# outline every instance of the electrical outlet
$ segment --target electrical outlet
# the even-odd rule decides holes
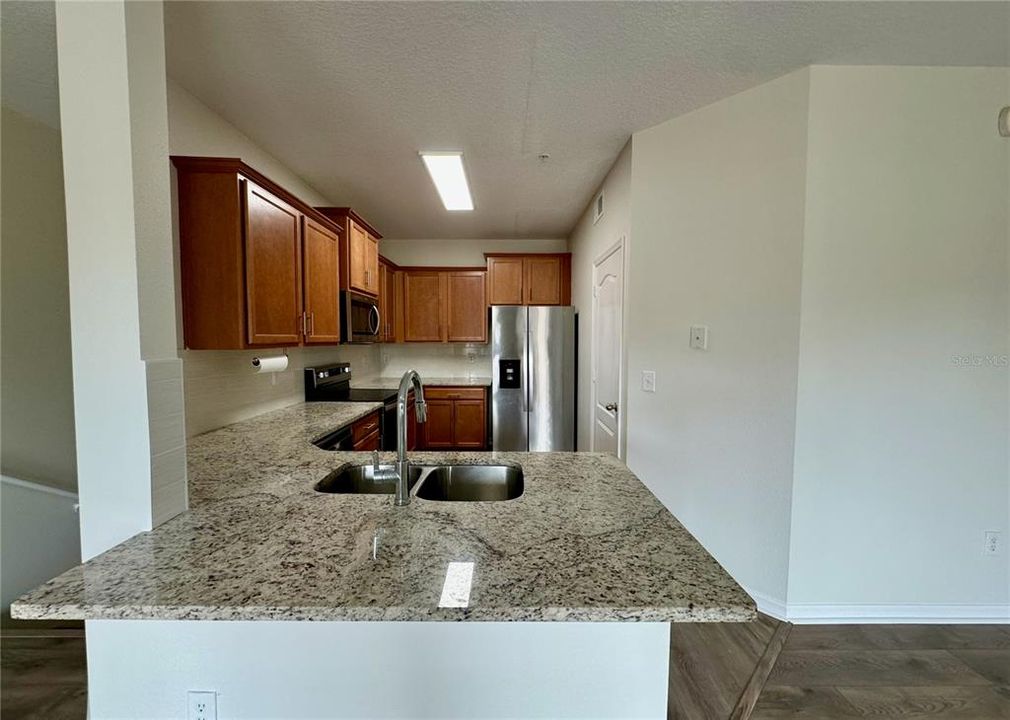
[[[216,696],[216,692],[212,691],[188,691],[188,720],[217,720]]]
[[[690,346],[692,349],[707,350],[708,338],[708,326],[697,325],[690,328]]]
[[[645,392],[654,393],[656,390],[656,375],[655,371],[642,371],[641,382],[641,389]]]
[[[986,531],[984,535],[984,541],[983,554],[988,555],[999,555],[1001,545],[1000,538],[1000,533],[997,531]]]

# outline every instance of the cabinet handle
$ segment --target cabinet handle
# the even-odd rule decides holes
[[[309,316],[309,335],[314,335],[314,312],[310,312],[308,318]]]
[[[307,338],[308,335],[307,330],[306,314],[303,310],[298,319],[300,330],[300,334]]]

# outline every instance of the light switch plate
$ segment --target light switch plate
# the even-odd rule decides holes
[[[690,327],[690,347],[694,349],[707,350],[708,340],[708,326],[696,325]]]
[[[654,393],[656,390],[656,375],[655,371],[642,371],[641,387],[644,392]]]

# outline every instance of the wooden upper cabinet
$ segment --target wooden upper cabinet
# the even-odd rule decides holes
[[[349,247],[349,288],[363,292],[368,292],[367,273],[368,262],[367,253],[368,237],[367,232],[351,220],[349,227],[348,239]]]
[[[561,258],[557,256],[536,257],[531,256],[524,259],[524,277],[525,301],[529,305],[561,305]]]
[[[523,281],[524,277],[524,262],[522,256],[508,256],[500,257],[488,256],[487,261],[487,272],[489,288],[488,305],[524,305]]]
[[[571,277],[570,254],[564,253],[518,255],[512,254],[486,254],[489,287],[488,305],[569,305],[571,301]]]
[[[397,310],[396,293],[396,273],[391,264],[380,256],[378,275],[379,284],[378,299],[378,304],[380,316],[380,323],[379,342],[395,342],[395,334]]]
[[[399,269],[394,276],[393,302],[399,315],[393,318],[393,335],[395,341],[412,342],[488,342],[488,319],[486,295],[486,271],[480,268],[462,268],[458,269],[413,267]]]
[[[437,342],[444,340],[443,311],[444,283],[445,275],[437,271],[409,270],[403,272],[404,300],[403,304],[404,322],[404,342]]]
[[[380,291],[380,275],[378,245],[378,241],[370,235],[366,235],[365,248],[365,286],[370,294],[378,295]]]
[[[337,234],[310,218],[305,218],[303,233],[303,276],[304,280],[305,342],[310,344],[325,343],[338,343],[340,339],[339,312],[339,238]]]
[[[337,314],[339,259],[334,253],[341,229],[299,199],[237,158],[172,157],[177,179],[184,342],[188,349],[233,349],[338,342]]]
[[[446,272],[446,286],[447,340],[451,342],[455,341],[470,342],[486,342],[488,331],[486,291],[485,285],[486,273],[482,271]]]
[[[245,255],[248,326],[248,341],[250,345],[299,344],[302,332],[301,259],[301,215],[296,209],[250,181],[246,180]]]
[[[375,297],[379,296],[380,288],[379,252],[378,243],[382,236],[359,215],[350,208],[344,207],[317,207],[317,211],[338,225],[342,231],[340,257],[341,267],[340,284],[341,290],[349,290]]]

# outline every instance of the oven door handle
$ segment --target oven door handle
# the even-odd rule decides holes
[[[377,335],[379,330],[381,320],[378,308],[376,305],[371,305],[369,313],[369,327],[371,335]]]

